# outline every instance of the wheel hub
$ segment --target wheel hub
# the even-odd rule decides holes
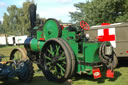
[[[58,60],[59,56],[55,56],[55,58],[54,56],[51,62],[53,65],[54,67],[58,62]]]

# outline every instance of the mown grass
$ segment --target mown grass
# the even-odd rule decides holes
[[[115,70],[115,75],[113,79],[106,78],[104,74],[103,77],[99,79],[95,79],[97,80],[93,79],[93,77],[92,76],[84,75],[75,75],[72,79],[72,83],[64,82],[66,83],[55,83],[47,81],[43,75],[44,74],[40,71],[39,70],[37,66],[35,65],[37,64],[33,64],[34,66],[34,70],[35,72],[33,80],[31,83],[25,83],[21,82],[16,78],[11,78],[10,80],[10,78],[7,80],[2,81],[1,79],[0,84],[1,85],[128,85],[128,59],[123,59],[122,61],[122,58],[119,62],[119,64],[118,66]],[[10,59],[6,56],[9,56],[13,48],[19,47],[18,46],[8,46],[0,48],[0,56],[2,56],[4,60]],[[23,48],[23,46],[19,46],[22,48]]]
[[[4,46],[0,47],[0,55],[1,57],[5,57],[10,56],[11,51],[15,48],[19,48],[17,47],[22,48],[24,48],[24,46],[22,45],[18,46]]]

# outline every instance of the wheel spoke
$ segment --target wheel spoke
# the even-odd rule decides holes
[[[61,68],[61,75],[64,76],[64,73]]]
[[[49,62],[47,63],[45,64],[49,66],[51,65],[51,62]]]
[[[60,56],[62,56],[60,57],[64,56],[64,52],[62,52]]]
[[[65,64],[67,63],[63,61],[62,63]]]
[[[55,70],[56,73],[57,71],[57,70],[56,66],[54,66]]]
[[[59,52],[60,46],[57,46],[56,44],[56,54],[54,55],[58,56],[59,54]]]
[[[65,56],[63,57],[58,58],[59,62],[61,60],[65,60],[67,58]]]
[[[45,56],[46,59],[51,61],[51,58],[47,56]]]
[[[52,52],[52,56],[54,56],[54,53],[52,45],[50,45],[50,51]]]
[[[57,65],[61,70],[65,72],[65,70],[61,65],[57,63]]]
[[[53,67],[51,66],[50,65],[49,70],[52,70]]]
[[[50,50],[48,48],[48,52],[53,56],[54,56],[54,53]]]
[[[57,72],[58,74],[56,66],[54,66],[54,75],[57,76]]]

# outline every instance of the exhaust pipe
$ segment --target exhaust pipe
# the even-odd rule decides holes
[[[36,20],[36,8],[37,8],[35,4],[31,4],[29,8],[30,18],[30,22],[31,26],[30,30],[29,30],[31,34],[30,34],[32,37],[33,33],[33,28],[35,27],[36,23],[35,24]]]

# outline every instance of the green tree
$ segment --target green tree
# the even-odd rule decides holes
[[[74,12],[70,12],[70,13],[72,20],[72,21],[77,22],[81,22],[79,21],[84,20],[91,25],[102,24],[100,23],[106,22],[110,23],[121,22],[127,21],[128,20],[127,16],[128,18],[128,4],[126,3],[128,0],[89,0],[91,1],[87,1],[86,3],[79,3],[74,5],[77,9],[78,10]]]
[[[19,23],[18,24],[18,28],[21,28],[19,29],[21,33],[21,35],[28,34],[28,31],[26,31],[30,28],[30,24],[29,11],[29,6],[33,3],[28,0],[27,1],[23,3],[23,7],[18,9],[18,19]]]
[[[3,21],[3,27],[5,31],[5,33],[7,33],[8,34],[10,30],[9,23],[9,17],[6,12],[5,14],[4,12]]]
[[[0,22],[0,34],[3,34],[4,32],[3,26],[1,20]]]
[[[22,8],[18,8],[14,5],[11,5],[11,6],[7,8],[7,12],[9,13],[5,13],[3,19],[3,27],[5,31],[7,34],[20,35],[28,34],[27,28],[28,30],[30,27],[29,10],[28,12],[28,10],[31,3],[32,5],[32,2],[28,1],[23,3],[23,7]]]
[[[7,8],[8,14],[7,16],[7,13],[5,13],[3,19],[4,17],[3,26],[4,28],[8,34],[15,34],[17,29],[17,17],[18,19],[17,14],[17,7],[14,5],[11,6]]]

